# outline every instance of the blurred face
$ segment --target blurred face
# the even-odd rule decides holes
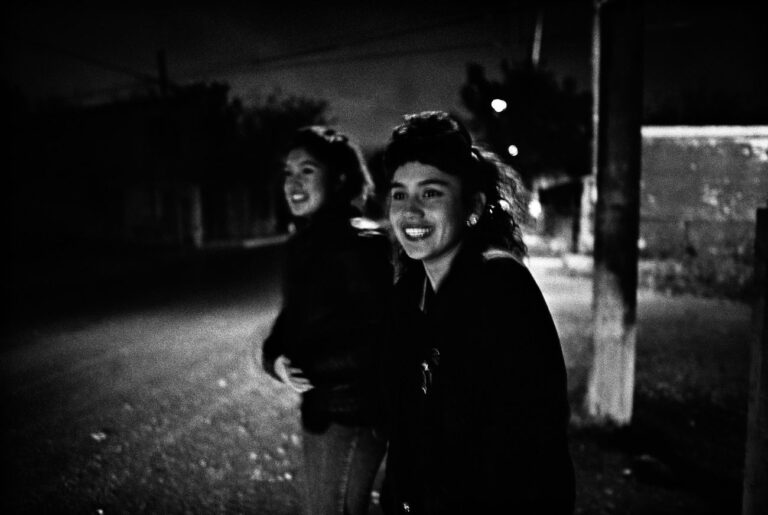
[[[289,208],[293,216],[300,217],[310,217],[318,211],[327,199],[327,171],[325,165],[318,161],[304,149],[300,148],[290,151],[286,158],[284,173],[284,194]]]
[[[417,162],[410,162],[401,166],[395,171],[392,181],[389,202],[389,216],[396,238],[410,258],[423,261],[427,265],[446,259],[450,260],[455,253],[466,229],[465,221],[468,213],[461,196],[461,184],[459,178],[446,173],[435,167]]]

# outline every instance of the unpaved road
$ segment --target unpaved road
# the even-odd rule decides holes
[[[262,341],[280,304],[273,269],[267,268],[246,283],[227,282],[216,288],[164,299],[147,306],[135,305],[100,315],[91,313],[25,327],[7,335],[0,358],[4,418],[4,488],[0,512],[10,513],[297,513],[300,457],[296,396],[264,374],[252,361],[252,346]],[[558,273],[556,260],[533,260],[530,265],[549,302],[563,340],[572,390],[577,389],[585,376],[588,363],[589,308],[591,300],[591,281]],[[731,330],[749,322],[746,306],[693,299],[670,299],[643,292],[639,311],[649,322],[640,332],[658,340],[660,323],[684,326],[692,316],[697,320],[691,338],[720,326],[726,339],[741,338]],[[722,344],[700,349],[692,359],[716,361]],[[691,380],[677,377],[671,369],[669,381]]]
[[[252,347],[265,337],[280,303],[273,269],[266,269],[248,284],[224,283],[219,292],[208,288],[141,307],[136,305],[101,316],[85,314],[22,329],[7,337],[0,361],[0,373],[3,382],[5,487],[2,512],[141,513],[206,513],[225,512],[292,513],[297,510],[295,478],[299,458],[295,396],[256,368],[252,360]]]

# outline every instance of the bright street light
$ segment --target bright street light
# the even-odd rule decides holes
[[[528,208],[529,212],[532,217],[537,219],[541,214],[543,209],[541,204],[536,195],[529,203]]]
[[[507,150],[509,154],[513,157],[516,157],[519,153],[518,147],[515,145],[509,145],[508,149]]]
[[[492,100],[491,105],[492,108],[495,112],[500,113],[504,111],[507,107],[507,102],[501,99],[496,98]]]

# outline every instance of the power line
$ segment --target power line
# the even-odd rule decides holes
[[[347,41],[302,49],[297,51],[274,55],[262,58],[249,59],[241,63],[229,63],[225,68],[219,67],[210,68],[200,72],[196,72],[186,75],[200,76],[219,75],[223,73],[232,73],[233,69],[239,67],[258,68],[305,57],[337,51],[350,47],[399,37],[423,31],[448,27],[477,20],[481,15],[473,14],[454,17],[410,27],[388,31],[381,33]],[[160,78],[152,74],[141,72],[120,64],[112,63],[102,59],[84,55],[59,47],[26,39],[22,35],[21,39],[25,39],[27,44],[54,53],[66,56],[101,69],[129,76],[141,81],[156,84],[160,83]]]
[[[223,67],[211,68],[203,72],[183,74],[188,77],[200,77],[228,75],[256,70],[278,70],[337,63],[389,58],[400,56],[434,53],[473,48],[488,47],[492,43],[463,44],[395,51],[372,52],[348,56],[343,56],[320,59],[294,61],[378,41],[393,40],[399,37],[420,32],[453,26],[477,20],[482,16],[476,14],[453,17],[409,27],[396,29],[347,41],[307,48],[293,52],[273,55],[264,58],[250,59],[241,64],[233,63]],[[105,60],[76,53],[63,48],[37,42],[27,41],[32,46],[75,59],[98,68],[132,77],[143,83],[158,85],[161,80],[158,76],[138,71],[122,65],[109,62]],[[123,84],[109,88],[102,88],[88,92],[80,92],[70,98],[86,99],[135,89],[136,84]],[[173,87],[179,87],[179,83],[169,83]]]
[[[448,52],[452,51],[494,47],[493,43],[483,42],[483,43],[447,45],[434,47],[382,52],[371,52],[348,56],[331,57],[293,63],[278,63],[261,69],[271,70],[292,69],[305,67],[318,66],[351,62],[373,60],[424,54]],[[106,88],[78,94],[76,98],[83,99],[92,98],[96,96],[107,96],[111,93],[119,93],[130,89],[132,85],[122,85],[111,88]],[[220,75],[234,74],[243,72],[233,70],[229,71],[223,70]]]
[[[438,53],[479,48],[488,48],[494,46],[491,42],[482,42],[481,43],[448,45],[434,47],[403,50],[372,52],[347,56],[331,57],[293,63],[277,63],[273,65],[257,68],[260,70],[270,70],[290,69],[348,62],[373,60],[423,54]]]
[[[159,79],[157,76],[143,72],[138,71],[123,65],[109,62],[105,60],[84,55],[73,52],[61,47],[57,47],[44,43],[27,40],[26,42],[32,46],[52,53],[63,55],[101,69],[124,75],[130,76],[142,82],[158,83]]]
[[[225,68],[219,67],[211,68],[191,75],[198,76],[218,75],[224,73],[232,73],[235,68],[241,67],[250,69],[263,67],[286,61],[337,51],[346,48],[365,44],[373,42],[391,39],[423,31],[444,28],[477,20],[482,16],[473,14],[449,18],[416,26],[393,30],[348,41],[307,48],[291,52],[247,60],[241,63],[229,63]]]

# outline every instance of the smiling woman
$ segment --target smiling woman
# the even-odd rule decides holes
[[[401,271],[395,287],[394,304],[396,338],[390,356],[391,427],[383,502],[389,513],[457,514],[462,513],[570,513],[573,508],[573,473],[566,436],[569,412],[564,362],[556,329],[538,286],[520,259],[526,253],[513,207],[518,205],[516,176],[493,156],[474,146],[470,135],[458,120],[444,112],[424,112],[409,116],[393,133],[384,155],[385,166],[390,175],[389,218],[401,252]]]
[[[391,283],[389,240],[372,222],[361,224],[358,209],[372,189],[372,183],[358,148],[345,136],[325,127],[307,127],[297,133],[285,157],[283,195],[298,228],[285,247],[285,278],[283,307],[262,349],[262,363],[267,372],[302,394],[301,410],[304,462],[302,480],[305,486],[305,505],[307,514],[345,513],[350,515],[367,513],[373,481],[385,450],[384,438],[374,430],[378,419],[377,357],[386,343]]]
[[[433,283],[438,284],[442,278],[458,249],[464,230],[463,220],[470,216],[461,200],[461,184],[458,178],[448,174],[433,166],[417,162],[409,162],[398,168],[392,180],[391,189],[389,214],[396,236],[409,258],[423,261],[426,271]],[[478,195],[476,209],[483,209],[484,196]]]
[[[286,200],[292,215],[296,217],[308,216],[318,211],[326,199],[326,186],[328,172],[325,165],[318,161],[302,147],[290,151],[286,159],[284,189]]]

